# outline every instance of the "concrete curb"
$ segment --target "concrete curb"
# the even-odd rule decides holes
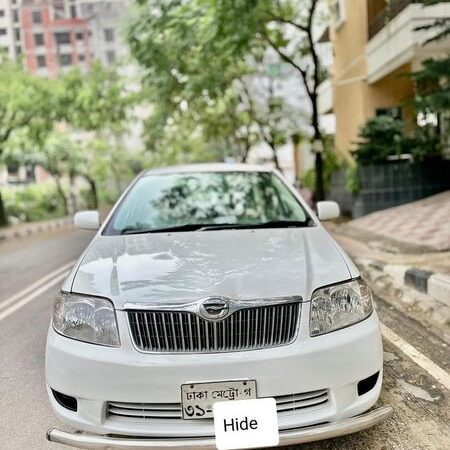
[[[3,229],[0,229],[0,244],[14,240],[23,238],[48,231],[54,230],[71,226],[73,223],[73,217],[64,217],[46,221],[33,222],[21,224]]]
[[[421,309],[428,312],[433,319],[441,324],[446,324],[450,323],[450,276],[443,274],[405,266],[388,264],[378,260],[362,259],[358,259],[357,263],[373,274],[378,273],[382,276],[371,275],[378,287],[383,284],[382,280],[383,276],[387,276],[397,288],[397,296],[405,304],[411,306],[415,304]]]
[[[424,270],[413,267],[409,267],[398,265],[393,265],[378,261],[370,261],[369,266],[377,270],[384,272],[393,278],[396,283],[400,285],[404,285],[421,293],[426,294],[443,303],[450,307],[450,276],[443,274]]]

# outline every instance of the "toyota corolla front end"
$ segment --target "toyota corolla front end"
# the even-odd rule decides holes
[[[280,446],[332,437],[365,429],[384,419],[392,410],[387,406],[371,409],[379,398],[382,381],[382,346],[378,320],[368,288],[354,266],[299,197],[272,171],[259,168],[220,165],[187,167],[153,171],[142,175],[121,199],[69,276],[56,300],[47,343],[46,374],[49,399],[59,419],[82,433],[52,429],[48,434],[49,440],[82,448],[215,448],[214,403],[267,398],[275,399]],[[332,216],[333,205],[321,204],[318,216]],[[84,226],[95,225],[95,213],[77,219]]]

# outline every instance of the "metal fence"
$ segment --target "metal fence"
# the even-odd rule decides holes
[[[353,197],[346,188],[345,181],[345,171],[340,170],[332,174],[328,198],[339,202],[343,213],[349,213],[356,218],[380,210],[411,202],[450,189],[450,160],[432,160],[422,163],[397,162],[382,165],[362,166],[358,168],[359,193]]]
[[[354,201],[354,197],[349,191],[347,187],[347,176],[345,170],[337,170],[331,174],[329,191],[326,196],[326,199],[335,201],[339,204],[340,208],[342,214],[347,216],[352,215]]]

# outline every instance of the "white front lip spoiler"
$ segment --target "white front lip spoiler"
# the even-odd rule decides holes
[[[149,439],[130,437],[113,437],[73,433],[66,432],[51,428],[47,433],[47,439],[52,442],[85,449],[120,449],[124,450],[131,449],[140,449],[163,450],[167,449],[178,450],[190,448],[194,449],[211,450],[216,450],[215,439],[211,437],[189,438],[153,438]],[[354,417],[331,423],[301,428],[292,430],[280,431],[280,446],[284,446],[304,443],[332,438],[364,430],[384,421],[393,411],[392,406],[382,406],[371,411]]]

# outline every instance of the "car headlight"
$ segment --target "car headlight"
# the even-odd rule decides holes
[[[310,336],[316,336],[340,329],[359,322],[368,317],[373,311],[372,295],[365,282],[360,279],[319,289],[313,293],[311,303],[310,328]]]
[[[64,336],[78,340],[107,346],[116,347],[120,346],[116,317],[113,304],[107,299],[79,295],[75,295],[61,292],[58,295],[54,304],[53,315],[53,325],[56,331]]]

